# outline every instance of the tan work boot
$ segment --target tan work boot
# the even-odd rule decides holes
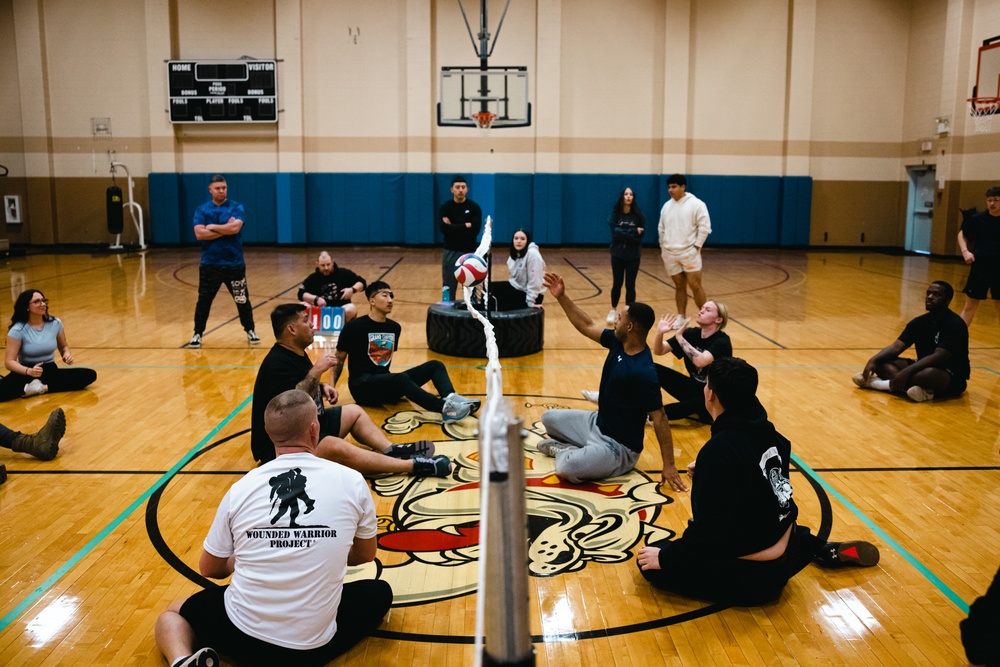
[[[45,425],[36,433],[32,435],[18,434],[12,444],[12,450],[16,452],[23,452],[43,460],[52,460],[58,455],[58,444],[65,432],[66,425],[65,416],[62,408],[56,408],[50,415]]]

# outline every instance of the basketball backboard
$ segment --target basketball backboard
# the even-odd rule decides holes
[[[531,126],[531,106],[528,100],[528,73],[526,67],[491,67],[442,67],[440,80],[437,125],[444,126],[478,127],[477,119],[472,115],[483,111],[495,114],[491,128]]]
[[[978,52],[977,75],[972,97],[985,98],[1000,97],[1000,35],[984,41]]]

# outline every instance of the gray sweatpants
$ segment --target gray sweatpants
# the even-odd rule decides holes
[[[550,438],[573,446],[556,452],[556,473],[571,483],[579,483],[586,480],[601,479],[625,474],[634,468],[640,454],[626,447],[602,433],[597,426],[597,411],[586,410],[554,409],[543,413],[542,422]]]

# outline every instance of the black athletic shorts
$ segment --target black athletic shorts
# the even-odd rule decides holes
[[[340,430],[342,407],[338,406],[324,409],[324,413],[318,417],[321,437],[328,436],[340,437]]]
[[[992,259],[972,262],[966,286],[963,291],[969,298],[980,300],[986,299],[988,291],[994,301],[1000,299],[1000,259]]]
[[[949,369],[940,369],[947,373],[950,379],[949,384],[944,390],[936,390],[934,394],[935,398],[947,398],[956,397],[964,393],[967,387],[967,379],[959,378]],[[907,367],[915,362],[915,359],[905,358],[901,358],[898,360],[905,362]]]

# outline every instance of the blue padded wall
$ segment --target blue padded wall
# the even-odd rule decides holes
[[[449,197],[452,174],[406,173],[239,173],[227,176],[231,196],[245,205],[244,241],[252,243],[314,243],[435,245],[442,241],[436,211]],[[645,244],[656,246],[659,209],[668,196],[664,175],[592,174],[467,174],[471,196],[494,221],[494,243],[505,246],[516,228],[526,227],[540,245],[605,245],[611,240],[607,219],[622,188],[631,187],[647,219]],[[812,182],[810,177],[726,176],[689,174],[687,190],[706,202],[714,228],[707,245],[805,246],[809,241]],[[148,175],[153,243],[195,243],[191,225],[194,208],[209,199],[207,187],[210,174],[155,173]]]

